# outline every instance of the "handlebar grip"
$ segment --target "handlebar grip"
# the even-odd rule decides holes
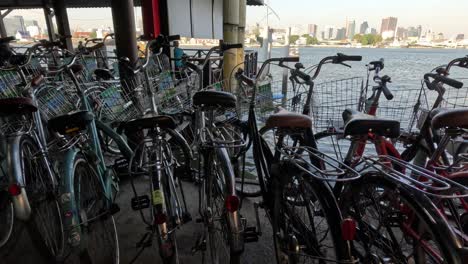
[[[296,76],[307,82],[308,81],[311,79],[311,76],[297,69],[291,72],[292,74],[292,76]]]
[[[0,44],[12,42],[10,41],[13,41],[17,39],[13,36],[8,36],[10,37],[0,38]]]
[[[169,35],[167,38],[169,42],[173,41],[180,40],[180,35]]]
[[[221,44],[221,50],[224,51],[231,49],[238,48],[243,48],[243,45],[240,43],[236,43],[238,44]]]
[[[354,55],[351,56],[340,53],[337,54],[338,62],[339,63],[346,61],[362,61],[362,56]]]
[[[434,75],[436,76],[430,76],[432,77],[436,80],[443,83],[448,85],[454,88],[455,88],[459,89],[463,87],[463,82],[443,76],[439,75]]]
[[[391,100],[395,97],[394,96],[390,90],[388,88],[386,84],[382,84],[382,92],[387,100]]]
[[[281,60],[279,61],[284,62],[299,62],[299,57],[284,57],[279,59]]]

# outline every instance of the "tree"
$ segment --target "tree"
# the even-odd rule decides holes
[[[359,43],[362,43],[362,40],[364,36],[360,34],[356,34],[355,36],[354,34],[353,40],[354,40]]]
[[[90,34],[90,38],[96,38],[97,36],[97,32],[96,31],[92,31]]]
[[[306,38],[306,45],[315,45],[319,43],[317,38],[313,37],[308,34],[305,34],[301,36],[305,38]]]
[[[295,42],[299,39],[299,35],[290,35],[289,39],[289,43],[294,44],[295,44]]]

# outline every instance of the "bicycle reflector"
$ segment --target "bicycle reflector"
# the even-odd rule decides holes
[[[17,196],[21,194],[21,187],[17,184],[13,183],[15,184],[11,184],[8,188],[8,191],[11,196]]]
[[[356,233],[356,225],[355,221],[351,218],[347,218],[343,220],[341,224],[342,230],[342,234],[343,240],[347,241],[351,241],[354,240]]]
[[[158,225],[163,224],[167,221],[167,217],[165,213],[156,213],[154,221],[156,225],[157,223]]]
[[[238,197],[234,195],[228,195],[226,198],[225,202],[225,206],[228,212],[232,212],[231,213],[236,211],[239,209],[240,201]]]

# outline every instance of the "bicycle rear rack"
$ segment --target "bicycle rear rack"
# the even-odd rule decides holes
[[[468,197],[468,188],[463,185],[429,170],[391,156],[385,155],[380,156],[368,156],[363,158],[363,160],[368,166],[362,169],[373,168],[394,180],[395,180],[405,185],[414,190],[429,196],[444,199],[451,199],[464,198]],[[394,168],[396,167],[405,168],[405,171],[400,171]]]
[[[333,182],[346,182],[356,180],[362,176],[359,173],[350,167],[334,158],[310,147],[301,146],[299,147],[283,147],[278,149],[283,155],[283,159],[289,161],[300,170],[317,179]],[[320,168],[313,164],[310,160],[318,160],[325,168]]]

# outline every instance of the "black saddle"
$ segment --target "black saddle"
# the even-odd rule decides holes
[[[144,129],[149,129],[157,127],[164,129],[175,129],[177,125],[175,121],[172,117],[165,115],[159,115],[157,116],[149,117],[145,117],[131,120],[127,122],[121,123],[119,129],[123,130],[126,132],[138,131]]]
[[[96,69],[94,72],[95,75],[97,80],[110,80],[114,79],[114,77],[110,70],[106,69]]]
[[[75,111],[70,113],[53,118],[48,121],[48,126],[51,130],[60,134],[64,134],[75,133],[75,132],[85,130],[87,126],[94,118],[93,113],[88,111]]]
[[[382,136],[393,138],[399,137],[400,133],[400,123],[395,120],[384,119],[362,113],[355,110],[347,109],[343,112],[342,116],[345,124],[344,131],[345,136],[349,135],[352,136],[366,135],[370,132],[377,135]]]
[[[193,97],[193,103],[195,106],[212,107],[231,108],[236,106],[236,102],[237,100],[236,96],[230,93],[221,91],[198,91]]]
[[[32,113],[37,111],[37,106],[34,104],[32,99],[25,97],[17,97],[15,98],[6,98],[0,99],[0,115],[26,114]]]

